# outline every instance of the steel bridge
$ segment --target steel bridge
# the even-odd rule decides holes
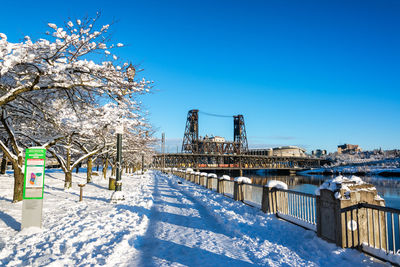
[[[283,156],[248,155],[216,154],[208,154],[169,153],[165,154],[158,154],[154,156],[154,162],[153,160],[154,167],[163,168],[173,167],[180,168],[191,168],[201,170],[258,170],[262,169],[271,170],[292,170],[296,171],[319,167],[321,163],[319,159],[314,158]]]
[[[200,112],[194,108],[188,112],[182,147],[182,153],[170,154],[165,154],[164,147],[162,150],[163,153],[155,155],[153,161],[154,167],[161,168],[191,168],[199,170],[239,170],[241,174],[243,170],[258,170],[262,169],[295,171],[319,167],[321,163],[319,159],[315,158],[288,156],[256,155],[251,155],[249,152],[244,119],[244,115],[229,116],[225,116]],[[233,135],[233,141],[229,141],[206,138],[199,138],[199,113],[213,116],[226,117],[233,117],[234,128]],[[163,148],[164,146],[164,136],[163,138]]]

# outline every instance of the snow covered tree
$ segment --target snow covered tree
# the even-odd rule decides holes
[[[132,79],[132,69],[128,63],[120,62],[118,57],[109,52],[124,45],[120,43],[115,45],[110,43],[110,38],[107,34],[110,25],[97,27],[98,17],[66,22],[65,27],[58,27],[52,23],[47,24],[51,30],[47,33],[47,37],[33,42],[30,37],[26,36],[24,41],[19,43],[8,42],[6,34],[0,33],[0,98],[2,133],[5,139],[0,141],[0,148],[11,162],[14,169],[14,201],[22,200],[23,170],[23,148],[33,144],[40,144],[44,147],[49,148],[57,144],[51,151],[57,155],[57,151],[64,143],[66,149],[76,149],[78,135],[81,142],[85,137],[85,126],[90,124],[81,124],[82,128],[77,132],[72,131],[68,133],[61,131],[60,125],[64,125],[64,129],[77,129],[73,123],[79,123],[70,119],[68,115],[82,120],[82,107],[91,107],[93,112],[105,103],[112,103],[123,110],[133,112],[138,109],[135,99],[137,94],[147,93],[152,83],[144,79],[138,80]],[[70,172],[76,164],[101,151],[106,144],[106,140],[99,147],[93,146],[85,153],[83,157],[74,160],[73,164],[68,159],[68,153],[72,152],[66,150],[67,160],[61,161],[63,169],[66,173],[66,187],[70,186]],[[57,108],[57,103],[63,103],[69,114]],[[62,123],[56,118],[65,118]],[[6,145],[4,140],[8,140],[10,145]]]
[[[129,63],[115,64],[119,57],[111,54],[110,50],[124,45],[120,43],[110,45],[110,38],[107,34],[110,25],[96,27],[97,17],[93,19],[88,18],[84,20],[69,21],[64,27],[58,27],[52,23],[48,24],[52,32],[48,34],[49,39],[39,39],[34,43],[28,35],[22,43],[10,43],[4,33],[0,33],[0,106],[14,100],[19,95],[25,92],[56,89],[68,91],[79,95],[100,96],[106,96],[118,101],[126,101],[136,93],[148,91],[150,82],[145,80],[136,81],[129,79],[127,71]],[[89,60],[89,58],[99,58],[99,52],[105,55],[108,60]]]

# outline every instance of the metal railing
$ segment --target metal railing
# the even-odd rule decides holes
[[[379,258],[393,262],[397,264],[399,263],[400,251],[400,209],[396,209],[388,207],[384,207],[365,203],[361,203],[356,205],[341,209],[342,218],[344,218],[344,226],[346,227],[345,244],[351,247],[357,247],[362,250]],[[357,219],[361,217],[363,219],[362,223]],[[394,262],[394,256],[398,259]],[[363,234],[359,232],[363,230]]]
[[[203,186],[204,188],[206,185],[207,177],[205,176],[201,176],[199,180],[199,185]]]
[[[337,236],[333,240],[338,245],[343,247],[356,248],[376,257],[396,265],[400,265],[400,209],[386,207],[363,203],[354,205],[334,211],[334,218],[330,218],[336,222],[331,224],[340,229],[335,228]],[[221,194],[233,198],[235,189],[240,190],[243,194],[241,200],[245,203],[257,207],[261,206],[264,212],[272,213],[285,220],[311,230],[317,231],[317,198],[315,195],[294,191],[274,188],[264,189],[262,186],[253,184],[243,184],[241,186],[235,186],[235,181],[225,180],[219,181],[223,183]],[[218,187],[218,178],[211,178],[211,189],[216,191]],[[321,217],[319,217],[318,231],[321,231]],[[183,173],[178,173],[179,176],[185,177]],[[318,211],[320,212],[322,206],[319,206]],[[236,191],[236,196],[241,195]]]
[[[213,191],[217,191],[218,183],[218,178],[209,178],[207,179],[211,179],[211,188]]]
[[[234,181],[225,180],[223,181],[224,185],[224,195],[228,196],[229,197],[233,198],[234,194]]]
[[[256,207],[261,208],[262,204],[263,190],[263,186],[259,185],[251,184],[244,184],[242,185],[243,191],[243,202],[249,205]]]
[[[275,207],[277,216],[281,218],[311,230],[316,231],[316,196],[311,194],[288,190],[280,189],[274,189],[274,198],[271,198],[273,201],[272,205],[276,205]]]

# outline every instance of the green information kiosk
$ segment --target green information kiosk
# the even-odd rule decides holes
[[[45,167],[46,149],[39,147],[34,147],[26,149],[25,154],[24,186],[23,195],[22,220],[21,228],[23,229],[29,227],[42,227],[43,192],[44,190]]]

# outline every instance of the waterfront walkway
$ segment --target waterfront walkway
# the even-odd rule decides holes
[[[354,250],[344,250],[317,238],[315,233],[264,214],[260,211],[175,177],[161,174],[154,174],[153,199],[154,203],[149,214],[149,224],[146,234],[139,239],[136,248],[141,252],[132,263],[138,266],[158,266],[162,265],[187,266],[303,266],[316,266],[339,265],[343,266],[378,265],[366,256]]]
[[[267,215],[256,209],[174,176],[170,176],[150,171],[143,175],[127,174],[122,177],[125,201],[117,204],[109,203],[112,192],[108,190],[108,181],[97,175],[92,183],[85,185],[83,202],[79,202],[79,184],[86,182],[86,173],[74,174],[72,190],[64,190],[64,173],[60,170],[51,170],[46,173],[46,179],[43,212],[43,229],[20,229],[22,203],[12,204],[12,174],[0,175],[0,266],[170,266],[361,266],[370,266],[379,265],[357,250],[343,249],[317,238],[316,233],[278,219],[273,215]]]

